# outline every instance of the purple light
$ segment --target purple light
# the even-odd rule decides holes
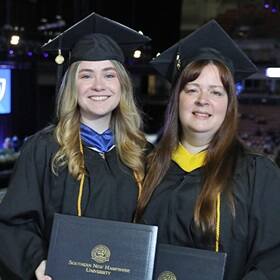
[[[33,54],[32,51],[28,51],[27,54],[27,56],[32,57]]]
[[[14,50],[10,49],[8,51],[9,56],[10,55],[14,55]]]
[[[268,3],[265,3],[264,6],[264,8],[268,9],[270,6]]]
[[[48,58],[49,54],[47,52],[43,52],[43,54],[42,54],[44,58]]]
[[[277,10],[274,6],[271,10],[272,13],[276,13],[277,11]]]

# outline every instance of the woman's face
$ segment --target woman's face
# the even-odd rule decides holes
[[[103,61],[82,61],[79,66],[78,70],[77,79],[78,103],[80,107],[81,116],[81,120],[87,123],[96,120],[104,120],[106,123],[110,120],[112,112],[119,104],[121,95],[121,86],[117,74],[116,69],[110,60],[105,60]]]
[[[205,66],[197,79],[186,84],[180,93],[179,98],[179,118],[182,126],[183,134],[183,138],[188,139],[188,136],[196,135],[196,137],[202,137],[210,142],[214,135],[220,127],[224,120],[227,111],[228,101],[228,96],[220,78],[218,69],[214,64],[209,64]]]

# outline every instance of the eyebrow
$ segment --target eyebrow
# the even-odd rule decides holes
[[[83,68],[79,70],[79,73],[84,72],[95,72],[95,70],[90,68]],[[103,68],[100,70],[104,72],[109,71],[116,71],[116,68],[112,67],[106,67],[104,68]]]
[[[222,85],[210,85],[210,88],[217,88],[215,87],[223,88],[224,90],[224,86]],[[186,86],[190,85],[194,85],[195,86],[200,87],[200,85],[196,83],[195,83],[190,82],[186,84]]]

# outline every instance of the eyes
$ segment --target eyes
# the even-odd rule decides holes
[[[79,73],[78,78],[78,79],[83,80],[90,80],[95,78],[97,74],[93,73],[95,72],[85,71],[85,72],[83,71]],[[117,75],[115,71],[105,71],[100,74],[100,78],[104,78],[106,80],[111,80],[117,78]]]
[[[110,73],[107,73],[103,76],[105,76],[105,78],[109,79],[114,78],[118,77],[117,76],[115,72],[113,73],[114,72]]]
[[[222,97],[227,95],[227,94],[223,87],[213,86],[215,87],[210,87],[207,89],[202,90],[199,86],[191,85],[186,85],[183,90],[185,93],[192,96],[196,96],[202,93],[202,91],[206,91],[209,96],[216,97]]]

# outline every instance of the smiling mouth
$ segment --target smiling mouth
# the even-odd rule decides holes
[[[196,112],[196,111],[192,113],[194,116],[201,118],[208,118],[212,116],[211,114],[204,112]]]
[[[102,95],[103,96],[91,96],[88,98],[94,101],[104,101],[108,99],[109,97],[110,99],[110,96],[106,96]]]

